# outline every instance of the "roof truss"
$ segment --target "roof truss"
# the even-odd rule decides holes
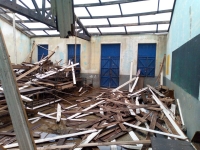
[[[91,35],[122,35],[133,34],[156,33],[165,33],[169,31],[170,26],[174,8],[175,6],[176,0],[168,0],[173,1],[173,5],[166,9],[159,9],[163,4],[163,0],[123,0],[109,1],[99,0],[94,3],[83,3],[83,0],[74,0],[75,17],[77,22],[76,31],[77,31],[76,35],[81,38],[89,40]],[[59,32],[56,32],[56,24],[54,18],[52,18],[50,0],[40,0],[43,2],[39,7],[38,0],[14,0],[10,1],[6,0],[1,0],[0,3],[1,8],[0,11],[0,18],[2,18],[11,24],[12,22],[12,16],[9,15],[9,13],[15,12],[18,19],[16,20],[17,28],[30,37],[44,37],[59,36]],[[140,12],[126,13],[125,5],[132,5],[142,3],[144,4],[151,1],[157,4],[156,9],[149,11],[145,12]],[[118,9],[116,14],[109,15],[102,12],[102,14],[97,14],[93,12],[97,8],[99,9],[109,7],[114,7],[114,6]],[[166,20],[158,20],[144,21],[145,16],[154,16],[159,15],[166,14],[171,12],[171,16]],[[121,22],[114,23],[112,19],[120,19],[124,20],[129,17],[133,17],[138,18],[133,21]],[[93,20],[97,19],[98,20],[104,19],[107,21],[103,23],[99,22],[96,24],[84,23],[88,19]],[[156,26],[154,30],[134,30],[136,26],[138,28],[146,26],[147,27],[151,25]],[[28,23],[29,24],[37,23],[40,22],[46,25],[46,27],[38,27],[36,28],[28,27]],[[110,28],[113,31],[113,29],[117,28],[124,29],[116,32],[107,32],[106,28]],[[80,9],[86,11],[83,14],[80,10],[80,15],[75,11]],[[31,2],[34,8],[30,8],[27,1]],[[18,14],[22,15],[26,17],[26,19],[19,17],[18,18]],[[36,34],[40,32],[43,34]],[[47,32],[51,30],[53,32]]]

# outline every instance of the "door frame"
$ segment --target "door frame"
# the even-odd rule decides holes
[[[137,71],[138,65],[138,60],[139,62],[138,58],[139,52],[138,53],[139,49],[139,44],[156,44],[155,58],[155,71],[154,75],[155,73],[154,77],[148,77],[147,75],[148,78],[155,78],[156,76],[156,69],[157,71],[156,65],[157,61],[156,63],[157,57],[157,49],[158,43],[156,42],[148,43],[150,42],[146,43],[137,43],[137,59],[136,63],[137,61],[136,68],[136,74],[138,70]],[[146,76],[145,76],[145,77],[146,77]]]
[[[36,60],[38,61],[38,56],[39,52],[38,54],[39,49],[38,48],[39,46],[38,45],[42,46],[43,45],[47,45],[48,46],[48,50],[49,48],[49,44],[37,44],[37,53],[36,58],[37,56]],[[49,49],[48,51],[47,49],[48,55],[49,53]]]
[[[121,59],[122,49],[121,51],[122,47],[122,43],[120,42],[101,42],[100,45],[100,54],[99,61],[100,59],[99,68],[100,68],[99,73],[101,76],[101,45],[104,44],[120,44],[120,60],[119,73],[120,76],[121,72]]]
[[[119,67],[119,77],[121,73],[121,59],[122,49],[121,51],[122,47],[122,43],[120,42],[101,42],[100,45],[100,56],[99,71],[99,79],[100,83],[99,84],[101,88],[101,62],[102,52],[101,54],[102,50],[102,45],[105,44],[119,44],[120,45],[120,49],[119,49],[120,51],[119,64],[120,62]],[[120,76],[119,78],[119,84],[120,82]]]
[[[67,49],[67,53],[66,60],[68,60],[68,45],[74,45],[76,44],[73,44],[67,43],[69,44],[66,44]],[[81,49],[82,45],[81,47],[82,44],[78,44],[80,43],[77,44],[75,45],[81,45],[80,46],[80,64],[78,65],[81,65]]]

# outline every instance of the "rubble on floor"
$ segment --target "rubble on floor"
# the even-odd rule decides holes
[[[38,149],[71,149],[80,150],[85,147],[89,147],[92,149],[101,149],[101,146],[108,146],[113,150],[119,146],[125,149],[148,149],[153,147],[151,140],[155,142],[155,138],[162,138],[180,141],[188,141],[187,137],[184,133],[184,123],[179,105],[179,101],[175,99],[173,90],[169,90],[166,86],[153,87],[149,85],[136,90],[136,86],[139,79],[139,70],[136,76],[115,89],[106,89],[108,88],[95,89],[88,85],[84,84],[86,79],[78,77],[77,73],[80,73],[79,68],[77,71],[74,67],[79,65],[69,61],[68,65],[61,66],[57,64],[53,64],[49,59],[54,53],[53,52],[40,61],[34,64],[26,63],[19,65],[12,65],[16,75],[17,84],[28,116],[28,120],[30,124],[30,129],[37,145]],[[2,88],[0,88],[0,129],[0,143],[7,149],[18,147],[14,130],[11,125],[11,121]],[[122,91],[122,87],[129,85],[129,91]]]
[[[117,149],[117,145],[122,147],[125,149],[142,149],[151,147],[151,137],[160,137],[173,140],[188,140],[182,130],[183,129],[181,116],[177,111],[173,91],[168,89],[167,87],[161,86],[156,89],[149,85],[146,87],[131,93],[127,91],[120,91],[120,88],[112,89],[104,89],[106,88],[99,89],[99,93],[86,96],[79,96],[79,89],[75,87],[76,93],[73,98],[76,100],[64,101],[62,97],[54,106],[57,110],[55,112],[45,113],[39,110],[40,108],[29,107],[29,110],[36,110],[36,112],[32,114],[39,114],[35,117],[29,117],[30,123],[33,123],[31,130],[33,131],[35,139],[35,143],[37,143],[38,149],[54,149],[59,148],[80,150],[84,147],[110,146],[112,148]],[[4,133],[0,133],[1,137],[0,141],[4,146],[6,148],[13,148],[19,146],[16,143],[12,144],[16,139],[12,129]],[[42,126],[42,123],[38,122],[41,120],[49,120],[53,125],[62,126],[62,130],[56,133],[34,132],[34,131]],[[44,92],[43,88],[38,91]],[[45,143],[47,142],[51,142],[50,144]]]

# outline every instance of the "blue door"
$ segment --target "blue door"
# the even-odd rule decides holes
[[[47,48],[48,50],[48,45],[42,45],[38,46],[38,61],[40,61],[40,60],[48,55],[48,52]]]
[[[102,44],[101,47],[101,76],[100,86],[103,87],[114,88],[119,86],[119,75],[120,57],[120,44]]]
[[[156,50],[156,44],[139,44],[138,47],[138,63],[137,70],[141,69],[140,76],[149,77],[155,77],[155,66]]]
[[[68,44],[68,60],[74,61],[72,62],[75,63],[75,45],[73,44]],[[77,44],[76,47],[76,63],[79,63],[80,65],[80,44]]]

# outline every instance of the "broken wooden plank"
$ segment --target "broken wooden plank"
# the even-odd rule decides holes
[[[48,138],[35,140],[35,142],[36,144],[41,143],[47,142],[50,141],[59,139],[63,138],[74,137],[80,135],[88,134],[89,133],[95,132],[98,130],[93,129],[92,130],[88,130],[86,131],[80,132],[69,134],[56,136],[52,138]],[[6,145],[3,147],[7,149],[10,148],[18,147],[18,143],[13,143],[15,144]]]
[[[131,94],[135,88],[136,85],[139,79],[139,77],[136,77],[136,79],[130,91]]]
[[[180,135],[186,139],[188,138],[185,136],[185,135],[176,123],[171,117],[169,114],[170,114],[170,112],[162,103],[153,92],[151,89],[149,89],[153,95],[153,97],[157,104],[159,104],[161,108],[162,108],[165,115],[169,120],[178,133]]]
[[[130,124],[131,123],[124,122],[124,124],[130,127],[145,131],[154,133],[161,134],[167,136],[176,138],[185,140],[188,138],[186,137],[185,137],[178,135],[171,134],[167,133],[154,130],[148,129],[134,125]]]
[[[177,99],[178,109],[179,107],[179,112],[181,119],[182,125],[185,125],[182,113],[182,110],[180,104],[179,99]]]
[[[94,104],[89,107],[86,108],[82,111],[87,111],[91,109],[104,102],[104,100],[101,101]],[[67,118],[67,119],[71,119],[81,114],[82,113],[77,113],[73,115]]]
[[[158,113],[157,112],[153,112],[152,115],[150,126],[150,129],[154,130],[156,125],[157,119],[157,118]]]
[[[87,116],[93,114],[93,112],[88,112],[90,113],[83,114],[76,117],[74,118],[79,118]]]
[[[77,147],[79,147],[83,148],[84,147],[88,147],[103,146],[117,145],[121,146],[119,145],[128,145],[143,144],[149,144],[152,142],[149,140],[141,140],[137,141],[128,141],[114,142],[110,142],[94,143],[82,144]],[[42,147],[38,147],[37,150],[42,150],[57,149],[65,149],[63,148],[67,149],[71,148],[76,144],[71,144],[67,145],[63,145],[57,146],[55,145]],[[16,149],[14,150],[18,150],[20,149]]]
[[[176,105],[175,104],[171,104],[171,108],[170,109],[173,114],[172,115],[170,114],[173,119],[175,120],[176,107]]]
[[[73,84],[76,84],[76,80],[75,73],[73,65],[73,62],[71,62],[72,68],[72,72],[73,80]]]
[[[139,90],[132,94],[128,94],[128,97],[131,97],[136,95],[142,92],[147,90],[148,88],[149,87],[144,87],[146,88],[143,88]]]
[[[130,106],[127,106],[129,110],[131,115],[134,116],[137,114],[132,110]],[[129,100],[125,100],[125,103],[128,103],[126,104],[131,103],[127,101]]]
[[[38,65],[35,66],[31,69],[24,73],[18,77],[17,76],[16,81],[20,80],[21,79],[31,73],[41,67]]]
[[[18,65],[12,64],[12,68],[15,69],[23,69],[28,70],[32,67],[28,66],[20,65],[16,64]]]
[[[156,127],[160,129],[162,131],[168,133],[170,133],[167,129],[163,127],[160,123],[156,122]],[[149,116],[147,118],[150,122],[152,118]]]
[[[47,105],[53,104],[62,100],[60,99],[53,101],[35,107],[37,107],[29,108],[29,109],[35,110],[42,107],[47,106]],[[28,108],[28,107],[27,108]]]
[[[25,96],[21,95],[20,95],[23,101],[24,101],[28,102],[33,101],[33,100]],[[3,91],[4,91],[3,88],[0,87],[0,90]]]
[[[61,106],[58,102],[57,107],[57,115],[56,122],[59,123],[61,119]]]
[[[163,71],[164,63],[166,59],[166,54],[165,54],[162,62],[161,65],[158,75],[156,79],[155,83],[160,79],[162,71]],[[161,85],[162,85],[162,84],[161,83]]]
[[[136,77],[132,78],[132,79],[128,81],[116,88],[112,90],[112,92],[116,92],[120,89],[127,85],[128,84],[132,82],[137,78]]]
[[[38,112],[38,115],[40,115],[47,118],[57,120],[57,117],[54,117],[40,112]],[[59,118],[62,120],[68,120],[65,118]]]
[[[136,144],[136,146],[130,145],[120,145],[123,147],[129,149],[137,149],[141,150],[141,149],[143,145],[144,144]],[[133,131],[129,131],[129,134],[133,141],[138,141],[139,139]]]
[[[124,123],[119,123],[119,128],[120,126],[121,130],[126,132],[127,130],[127,128],[122,124]]]
[[[128,103],[118,101],[110,100],[112,99],[105,98],[106,101],[118,104],[120,104],[124,105],[129,106],[133,109],[142,108],[155,107],[159,107],[159,105],[137,105],[133,104],[126,102]]]
[[[136,97],[136,101],[135,102],[137,106],[139,106],[139,102],[138,99],[140,98]],[[138,107],[136,110],[136,114],[140,114],[140,109]]]
[[[154,88],[152,86],[148,85],[146,86],[148,87],[161,97],[165,97],[165,95],[164,95]]]
[[[111,145],[110,148],[110,150],[117,150],[117,145]],[[115,138],[114,140],[110,141],[112,142],[116,142]]]
[[[80,93],[82,91],[83,87],[81,87],[78,92]]]
[[[179,134],[177,132],[171,123],[168,119],[169,118],[164,117],[163,119],[166,125],[173,134]]]
[[[97,138],[100,139],[100,138],[105,136],[114,131],[117,129],[119,129],[119,127],[114,127],[116,128],[109,129],[106,131],[105,131],[98,136]],[[96,138],[95,140],[97,140]]]
[[[90,134],[86,139],[81,142],[81,144],[87,144],[88,143],[96,136],[103,130],[101,129],[97,131]],[[76,148],[73,150],[80,150],[83,148]]]
[[[4,110],[8,108],[7,104],[6,106],[1,107],[0,110],[0,111]]]

